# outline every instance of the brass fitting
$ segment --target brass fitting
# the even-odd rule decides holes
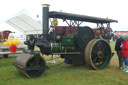
[[[42,4],[43,7],[49,7],[51,5],[47,4]]]

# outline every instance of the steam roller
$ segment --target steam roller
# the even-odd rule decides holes
[[[42,8],[43,12],[42,11],[43,16],[42,23],[42,35],[37,37],[36,37],[32,34],[28,36],[27,40],[23,44],[27,45],[27,49],[24,49],[22,54],[19,55],[14,63],[14,65],[19,72],[25,75],[30,78],[38,77],[44,73],[46,69],[51,68],[49,67],[48,67],[43,58],[40,54],[41,53],[44,55],[60,55],[60,59],[61,58],[65,60],[63,62],[67,64],[76,66],[81,65],[88,65],[88,67],[96,70],[103,69],[109,65],[112,55],[111,49],[109,43],[111,36],[111,32],[110,23],[113,22],[117,22],[117,20],[102,18],[88,16],[69,13],[59,12],[53,11],[49,11],[49,5],[45,4]],[[97,28],[95,29],[90,28],[92,27],[86,26],[81,26],[81,22],[82,24],[84,22],[88,22],[92,23],[97,24]],[[70,26],[58,26],[58,20],[56,19],[62,19],[64,23],[66,23]],[[34,48],[35,46],[39,48],[39,51],[35,51]],[[51,24],[49,27],[49,22],[51,22]]]
[[[16,66],[17,71],[18,71],[23,74],[27,76],[28,78],[32,78],[40,76],[43,72],[44,74],[46,67],[47,69],[44,59],[40,56],[40,52],[33,52],[35,51],[32,52],[31,50],[27,50],[30,52],[25,52],[22,54],[21,54],[17,57],[15,62],[14,63],[15,67]]]

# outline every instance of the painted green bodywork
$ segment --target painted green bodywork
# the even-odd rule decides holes
[[[52,53],[61,52],[62,50],[61,43],[52,43],[51,46],[51,51]]]
[[[74,37],[72,36],[63,36],[62,39],[61,44],[62,42],[62,46],[74,46]]]
[[[75,39],[74,38],[76,37],[72,36],[63,36],[61,42],[59,43],[52,43],[51,46],[51,51],[52,53],[63,52],[74,52],[75,47],[76,47],[75,43]]]
[[[61,43],[52,43],[51,46],[52,44],[51,49],[52,54],[53,53],[64,52],[73,52],[74,50],[74,46],[62,46]]]

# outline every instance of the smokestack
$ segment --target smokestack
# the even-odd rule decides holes
[[[43,35],[43,38],[47,40],[47,36],[48,32],[49,28],[48,30],[49,24],[49,15],[48,17],[49,11],[49,6],[51,5],[47,4],[42,4],[42,11],[43,9],[42,13],[43,11],[42,15],[43,13],[42,19],[43,17],[42,21],[43,19],[42,23],[43,27],[42,25],[42,29],[43,33],[42,31]]]

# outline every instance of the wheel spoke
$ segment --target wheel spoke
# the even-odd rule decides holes
[[[103,61],[102,59],[104,58],[100,58],[99,61],[100,66],[101,65],[102,65]],[[101,63],[101,64],[100,64],[100,63]]]
[[[96,63],[96,61],[98,58],[97,56],[96,58],[92,60],[92,61]]]
[[[97,55],[98,52],[96,51],[94,51],[91,53]]]

